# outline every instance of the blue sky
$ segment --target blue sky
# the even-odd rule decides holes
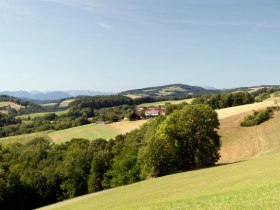
[[[280,0],[274,0],[0,0],[0,90],[58,90],[83,89],[118,92],[123,90],[176,83],[223,88],[269,84],[280,84],[277,73],[280,69]]]

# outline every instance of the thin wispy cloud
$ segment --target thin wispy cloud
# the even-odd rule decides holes
[[[0,3],[0,12],[2,13],[2,17],[6,23],[9,23],[11,18],[17,18],[19,19],[24,17],[25,18],[35,18],[36,16],[32,10],[20,2],[19,2],[15,0],[1,0]]]
[[[7,13],[6,2],[5,0],[1,0],[0,3],[0,10],[2,14],[2,17],[5,23],[8,23]]]
[[[108,31],[112,29],[112,26],[110,24],[103,22],[99,22],[97,23],[102,29],[107,30],[108,30]]]
[[[184,26],[188,26],[207,27],[228,27],[251,28],[259,29],[272,28],[280,28],[280,25],[276,24],[267,23],[258,21],[254,22],[238,21],[232,21],[230,20],[226,21],[209,20],[196,20],[176,19],[171,19],[169,20],[162,20],[162,22],[169,24],[176,24]]]

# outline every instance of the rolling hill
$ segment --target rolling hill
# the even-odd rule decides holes
[[[61,91],[49,91],[45,92],[37,91],[25,91],[19,90],[21,91],[0,91],[0,95],[6,95],[15,97],[23,99],[34,102],[35,101],[46,101],[62,99],[74,97],[82,95],[90,96],[103,95],[108,95],[112,93],[93,91],[85,90],[81,90]]]
[[[131,90],[119,93],[122,95],[125,95],[133,98],[142,97],[191,97],[195,95],[211,94],[215,93],[219,93],[222,91],[218,90],[211,90],[196,86],[193,86],[181,84],[170,84],[172,85],[159,86],[155,87],[151,87],[140,89]]]
[[[152,209],[216,209],[279,209],[280,191],[280,170],[278,166],[280,163],[280,153],[276,152],[280,147],[280,143],[274,140],[280,136],[279,126],[280,120],[279,115],[273,120],[276,125],[262,134],[266,137],[265,142],[266,152],[256,158],[231,164],[222,165],[210,168],[176,174],[155,179],[152,179],[134,184],[80,197],[67,201],[42,208],[47,210],[52,209],[112,209],[116,210],[133,209]],[[276,150],[270,150],[276,147]]]
[[[272,99],[264,102],[251,105],[252,106],[245,105],[238,108],[234,107],[221,110],[217,110],[221,121],[221,127],[219,132],[222,137],[222,142],[221,159],[218,166],[205,169],[186,172],[149,180],[126,186],[84,196],[73,199],[42,208],[41,209],[113,209],[117,210],[122,209],[190,209],[279,209],[280,191],[280,170],[277,166],[280,162],[280,112],[277,112],[272,119],[260,125],[250,128],[241,128],[239,125],[245,115],[249,113],[254,109],[263,109],[272,102]]]

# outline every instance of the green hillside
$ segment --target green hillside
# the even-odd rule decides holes
[[[131,90],[120,93],[121,95],[125,95],[133,98],[142,97],[191,97],[194,95],[198,95],[209,94],[218,93],[221,91],[217,90],[210,90],[200,87],[181,84],[170,84],[172,85],[159,86],[155,87],[151,87],[140,89]]]
[[[43,208],[44,209],[149,209],[235,209],[280,209],[280,170],[278,166],[280,163],[280,113],[278,112],[273,119],[253,128],[254,130],[242,130],[235,135],[231,135],[236,131],[236,125],[242,118],[242,114],[239,116],[233,116],[226,120],[234,122],[232,126],[227,125],[222,119],[224,137],[222,139],[224,147],[228,152],[241,149],[244,153],[251,152],[257,148],[256,153],[252,153],[250,160],[233,163],[205,169],[187,172],[149,180],[123,187],[88,195]],[[260,145],[254,145],[256,138],[245,138],[246,141],[252,140],[243,144],[238,143],[238,138],[248,134],[249,137],[257,137],[262,141]],[[242,157],[247,160],[250,157]]]
[[[280,165],[280,153],[265,155],[259,158],[238,163],[183,173],[150,180],[119,188],[89,195],[53,205],[41,209],[93,209],[97,210],[110,209],[120,210],[127,209],[143,209],[147,210],[164,209],[256,209],[279,209],[280,189],[280,171],[279,167],[274,167]]]

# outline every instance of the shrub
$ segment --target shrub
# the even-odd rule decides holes
[[[260,111],[253,111],[255,112],[251,115],[247,115],[241,123],[241,126],[246,127],[248,127],[258,125],[270,119],[273,113],[273,108],[268,107],[266,110]]]

